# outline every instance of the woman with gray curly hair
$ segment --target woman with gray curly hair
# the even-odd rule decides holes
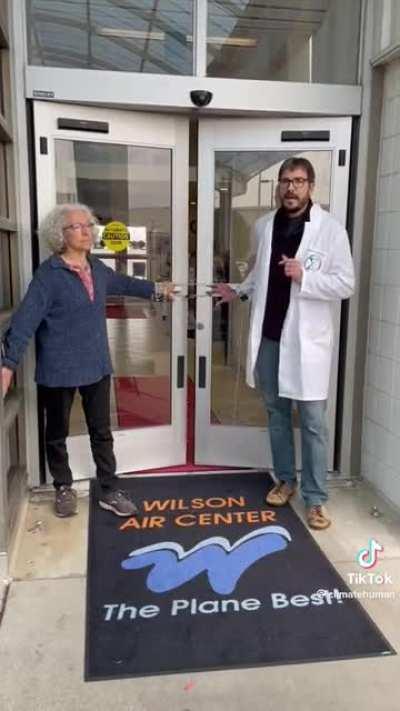
[[[97,232],[97,222],[91,210],[83,204],[66,204],[55,207],[44,219],[40,227],[40,238],[48,244],[52,253],[38,268],[19,307],[13,315],[2,346],[2,388],[4,396],[31,337],[36,333],[37,355],[35,379],[39,386],[46,414],[46,453],[55,488],[55,511],[58,516],[71,516],[77,512],[77,495],[72,486],[72,473],[69,465],[66,445],[72,404],[76,388],[80,392],[97,473],[99,505],[119,516],[130,516],[137,513],[137,508],[128,495],[119,489],[110,423],[110,384],[112,369],[106,330],[106,296],[111,295],[129,295],[149,299],[155,296],[169,299],[173,298],[174,285],[169,282],[159,284],[143,279],[137,279],[115,272],[90,253]]]
[[[66,204],[58,205],[47,214],[40,223],[39,232],[39,239],[42,244],[46,244],[53,254],[61,254],[66,251],[65,226],[66,219],[74,211],[84,212],[86,216],[86,222],[92,233],[93,241],[97,235],[97,221],[89,207],[80,203],[68,203]]]

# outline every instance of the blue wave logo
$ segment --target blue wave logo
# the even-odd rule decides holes
[[[180,544],[170,541],[162,542],[140,548],[131,552],[128,558],[122,561],[121,566],[124,570],[136,570],[153,566],[147,577],[147,587],[151,592],[164,593],[173,590],[206,571],[211,588],[218,594],[225,595],[233,592],[239,579],[250,566],[264,557],[285,549],[291,540],[289,532],[282,526],[268,526],[251,532],[232,544],[225,537],[211,537],[199,543],[186,552]]]

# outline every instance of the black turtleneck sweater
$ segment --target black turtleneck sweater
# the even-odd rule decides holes
[[[312,204],[311,200],[305,211],[298,217],[289,217],[287,212],[282,207],[277,211],[274,220],[267,297],[263,326],[263,337],[276,341],[280,340],[282,329],[290,299],[291,279],[285,276],[283,265],[279,265],[283,255],[294,258],[300,245],[304,230],[304,223],[310,220],[310,211]]]

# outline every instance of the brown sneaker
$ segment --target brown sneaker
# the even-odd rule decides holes
[[[279,507],[287,504],[296,491],[296,484],[290,484],[286,482],[278,482],[278,484],[273,487],[266,497],[266,502],[270,505]]]
[[[77,512],[77,492],[69,486],[64,485],[57,489],[56,488],[55,501],[55,514],[59,517],[69,517],[75,515]]]
[[[310,528],[318,530],[322,530],[327,528],[331,525],[331,521],[324,506],[320,505],[314,505],[307,509],[306,516],[308,524]]]

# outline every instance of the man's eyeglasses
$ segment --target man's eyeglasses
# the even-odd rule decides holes
[[[278,181],[281,186],[282,187],[287,189],[292,183],[294,188],[298,188],[303,187],[306,182],[309,182],[308,179],[301,177],[297,177],[292,179],[285,178],[281,179]]]
[[[63,230],[71,229],[69,230],[76,231],[86,229],[93,229],[96,224],[94,221],[91,221],[87,223],[75,223],[64,226]]]

